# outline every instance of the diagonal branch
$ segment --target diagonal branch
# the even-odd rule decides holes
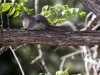
[[[25,74],[21,65],[15,52],[10,45],[9,49],[10,48],[16,60],[21,71],[22,75],[26,75]]]
[[[100,0],[80,0],[80,1],[85,7],[89,9],[96,15],[100,18]]]

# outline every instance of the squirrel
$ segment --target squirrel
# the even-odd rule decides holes
[[[42,30],[49,29],[53,30],[51,29],[56,30],[61,30],[72,31],[76,31],[77,29],[73,24],[71,21],[66,21],[62,23],[57,25],[58,26],[54,26],[50,24],[45,16],[38,14],[34,16],[29,13],[28,13],[24,11],[24,13],[23,11],[20,15],[20,19],[22,20],[23,26],[24,29],[35,30]]]

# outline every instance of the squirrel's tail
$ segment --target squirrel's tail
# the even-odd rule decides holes
[[[63,22],[62,23],[57,25],[58,26],[65,27],[66,29],[66,27],[70,29],[72,31],[77,31],[78,30],[75,26],[71,21],[68,20]]]

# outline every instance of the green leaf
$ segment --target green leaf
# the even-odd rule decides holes
[[[2,8],[2,12],[4,12],[10,9],[10,5],[6,3],[3,3],[1,4]]]
[[[71,14],[74,14],[74,8],[71,8],[70,11]]]
[[[44,11],[47,11],[49,7],[47,4],[46,7],[45,5],[42,9],[42,13]]]
[[[23,2],[27,2],[29,0],[23,0]]]
[[[38,74],[40,75],[44,75],[46,74],[40,73]]]
[[[21,6],[22,5],[18,4],[16,5],[15,6],[16,11],[17,10],[21,10]]]
[[[63,7],[64,6],[60,4],[56,4],[58,5],[55,5],[55,7],[58,11],[58,9]]]
[[[62,11],[62,16],[64,16],[66,14],[67,10],[63,10],[65,11]]]
[[[79,8],[75,8],[76,13],[78,14],[79,12]]]
[[[14,15],[15,9],[15,7],[13,7],[10,13],[10,17],[13,13]]]
[[[70,9],[68,5],[64,5],[64,10],[69,10]]]
[[[79,14],[79,8],[74,8],[74,15],[77,17]]]
[[[27,12],[32,12],[34,10],[29,8],[28,8],[24,6],[23,5],[23,9]]]
[[[22,0],[19,0],[19,3],[22,3]]]
[[[14,15],[14,17],[20,16],[19,15],[19,11],[16,11]]]
[[[53,11],[54,9],[54,7],[49,7],[49,11]]]
[[[53,22],[51,18],[46,19],[50,22],[49,23],[53,24]]]
[[[28,12],[28,8],[24,6],[23,5],[23,9]]]
[[[82,18],[82,16],[86,15],[86,12],[79,11],[81,12],[79,14]]]
[[[60,74],[64,71],[58,71],[57,70],[56,75],[62,75]]]
[[[48,16],[50,13],[50,11],[47,11],[40,13],[45,16]]]

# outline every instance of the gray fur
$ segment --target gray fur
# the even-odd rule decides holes
[[[22,12],[20,16],[21,19],[23,24],[23,28],[25,28],[33,30],[42,30],[47,29],[51,29],[55,30],[53,29],[58,30],[64,30],[68,31],[66,30],[71,31],[76,31],[77,29],[71,21],[66,21],[56,26],[54,26],[50,25],[50,24],[46,18],[47,17],[45,17],[42,15],[38,14],[34,16],[30,14],[29,14],[26,12]]]

